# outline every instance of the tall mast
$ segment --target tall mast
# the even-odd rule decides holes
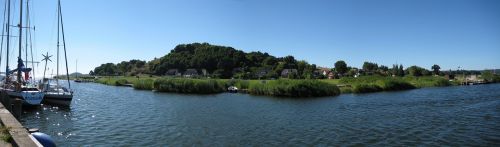
[[[36,81],[35,70],[34,62],[33,49],[32,34],[31,26],[30,15],[29,0],[27,2],[27,25],[29,29],[27,30],[30,32],[26,34],[29,34],[29,46],[31,53],[32,72],[32,75],[33,81]],[[33,26],[33,31],[35,31],[35,26]],[[25,41],[28,42],[28,39]],[[28,48],[27,44],[26,47],[27,48]],[[26,60],[28,60],[27,57]]]
[[[23,22],[22,24],[23,14],[23,0],[20,0],[20,18],[18,26],[19,28],[19,43],[18,41],[19,49],[18,63],[17,76],[17,81],[20,85],[21,81],[21,75],[22,77],[21,73],[20,64],[23,64],[21,63],[23,62],[19,63],[21,60],[22,52],[21,54],[22,46],[22,26]]]
[[[6,24],[5,20],[6,20],[5,16],[6,18],[7,5],[7,1],[5,1],[4,8],[3,18],[2,27],[2,32],[1,36],[2,36],[0,43],[0,67],[1,65],[1,61],[2,63],[1,59],[3,54],[2,55],[3,51],[3,46],[5,34],[4,35],[5,31]]]
[[[57,12],[58,10],[57,14],[58,12],[57,19],[58,17],[57,26],[57,52],[56,59],[57,57],[56,66],[56,84],[59,84],[58,80],[59,78],[59,48],[60,44],[59,40],[60,41],[59,37],[60,33],[60,15],[59,10],[60,12],[60,6],[59,8],[60,1],[58,0],[58,5]]]
[[[8,77],[9,69],[9,54],[10,38],[10,7],[11,3],[10,5],[10,0],[6,0],[8,1],[7,4],[8,2],[7,11],[7,20],[6,29],[7,33],[6,48],[6,77]],[[6,82],[9,82],[9,80],[6,80]]]
[[[25,67],[28,67],[28,38],[29,22],[28,18],[29,16],[29,4],[28,6],[29,0],[26,0],[26,11],[27,11],[25,16],[25,20],[26,26],[24,26],[28,29],[25,32]]]
[[[69,78],[68,64],[67,59],[66,47],[65,40],[64,27],[62,17],[61,5],[60,0],[58,0],[59,13],[61,26],[62,36],[63,42],[64,52],[66,67],[66,75],[68,84],[68,88],[72,89],[71,88],[71,86]]]

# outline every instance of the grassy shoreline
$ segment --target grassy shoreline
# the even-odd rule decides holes
[[[189,93],[196,94],[208,94],[221,93],[226,91],[227,87],[231,86],[235,86],[241,89],[246,89],[250,94],[257,95],[263,95],[283,97],[310,97],[333,96],[348,93],[367,93],[385,91],[393,91],[406,90],[427,87],[437,87],[459,85],[458,81],[449,81],[441,77],[428,76],[422,77],[414,77],[410,76],[404,77],[365,76],[356,78],[349,77],[340,79],[303,80],[282,79],[276,80],[250,80],[228,79],[199,79],[181,78],[159,77],[133,77],[116,76],[112,77],[102,77],[96,80],[96,83],[115,86],[124,86],[132,83],[134,89],[143,90],[154,90],[160,92]]]

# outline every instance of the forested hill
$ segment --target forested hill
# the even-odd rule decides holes
[[[257,78],[265,77],[267,78],[278,77],[284,69],[297,69],[297,73],[291,76],[303,77],[311,76],[316,69],[316,65],[311,65],[304,61],[297,61],[293,56],[279,57],[272,56],[267,53],[257,52],[252,52],[246,53],[240,50],[225,46],[212,45],[207,43],[194,43],[190,44],[184,44],[178,45],[166,55],[160,58],[156,58],[150,61],[141,61],[137,60],[125,61],[117,64],[107,63],[95,68],[90,74],[99,75],[133,75],[142,74],[165,75],[171,72],[176,72],[183,73],[188,70],[195,70],[200,74],[205,74],[213,77],[224,78],[228,78],[237,76],[247,78]]]

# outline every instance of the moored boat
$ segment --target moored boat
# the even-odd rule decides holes
[[[10,89],[3,89],[2,92],[4,92],[11,98],[19,98],[23,100],[23,104],[26,105],[32,105],[37,106],[35,105],[40,105],[44,97],[44,93],[39,90],[40,89],[34,88],[23,88],[19,91],[17,91]]]
[[[238,92],[238,88],[235,86],[230,86],[229,88],[228,86],[228,90],[227,88],[228,92],[233,93],[237,93]]]
[[[32,72],[32,68],[27,68],[28,60],[28,55],[27,51],[26,52],[26,67],[23,63],[22,56],[22,39],[18,39],[18,47],[17,68],[13,70],[9,70],[9,64],[10,34],[10,0],[8,0],[7,11],[4,11],[8,14],[7,16],[6,31],[6,35],[4,35],[2,31],[2,37],[6,37],[6,64],[5,77],[2,84],[1,89],[2,94],[6,94],[11,98],[19,98],[23,100],[23,104],[30,105],[39,105],[43,99],[44,93],[39,90],[36,86],[31,85],[33,81],[32,81],[30,76],[30,72]],[[29,26],[24,26],[23,21],[23,1],[21,0],[20,3],[20,17],[18,25],[19,31],[18,30],[19,35],[16,37],[22,38],[23,28],[29,28]],[[26,51],[28,47],[27,42],[26,43]],[[27,33],[29,31],[23,30]],[[31,63],[35,63],[32,60]],[[34,67],[34,64],[31,65]]]
[[[71,89],[71,85],[68,70],[67,58],[66,53],[66,44],[65,40],[63,23],[62,18],[62,14],[60,0],[58,0],[58,7],[57,11],[58,15],[58,22],[57,45],[57,63],[56,68],[57,70],[56,75],[56,79],[50,80],[45,78],[45,71],[43,76],[44,78],[42,83],[41,88],[44,93],[44,100],[41,102],[45,104],[50,104],[64,106],[70,106],[71,102],[73,98],[73,92],[69,89]],[[62,41],[66,66],[66,72],[65,76],[67,83],[68,88],[62,86],[59,82],[59,52],[60,34],[62,37]],[[47,69],[47,61],[51,61],[48,52],[47,53],[42,61],[45,61],[45,67],[44,71],[48,70]]]
[[[53,84],[48,81],[50,80],[46,80],[43,85],[42,90],[44,93],[44,97],[42,103],[47,104],[51,104],[63,106],[69,106],[71,103],[73,96],[73,92],[70,90],[58,84]]]

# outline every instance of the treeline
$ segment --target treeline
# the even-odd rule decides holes
[[[111,63],[102,64],[102,65],[97,67],[93,70],[91,70],[89,74],[92,75],[98,75],[102,76],[113,75],[136,76],[134,75],[149,73],[149,68],[146,63],[146,61],[136,60],[131,60],[129,61],[123,61],[117,64]]]
[[[156,58],[150,61],[133,60],[121,62],[117,64],[111,63],[102,64],[89,73],[90,75],[105,76],[115,76],[120,75],[124,76],[147,75],[163,76],[165,75],[174,76],[197,77],[227,78],[248,79],[275,79],[279,78],[300,79],[315,79],[330,78],[353,77],[366,75],[395,76],[403,77],[407,75],[413,76],[446,75],[464,74],[466,75],[483,73],[479,71],[468,71],[464,70],[456,71],[440,71],[440,66],[435,64],[427,69],[423,67],[415,66],[411,66],[406,68],[401,64],[395,64],[390,67],[371,62],[364,62],[361,68],[351,67],[346,62],[341,60],[334,63],[334,68],[321,68],[302,60],[296,60],[293,56],[277,57],[261,52],[251,52],[247,53],[230,47],[224,46],[213,45],[206,43],[179,44],[166,55],[160,58]]]
[[[124,61],[118,64],[109,63],[103,64],[89,73],[92,75],[106,76],[119,75],[125,75],[132,76],[142,74],[156,75],[159,76],[168,75],[170,71],[175,72],[172,75],[182,74],[189,70],[196,70],[196,74],[206,76],[217,78],[229,78],[233,77],[249,79],[255,79],[260,78],[264,79],[271,78],[279,78],[284,70],[289,71],[284,76],[292,78],[312,78],[317,67],[313,64],[310,64],[305,61],[298,61],[293,56],[279,57],[272,56],[267,53],[257,52],[246,53],[240,50],[235,49],[231,47],[213,45],[206,43],[194,43],[190,44],[182,44],[177,46],[168,54],[160,58],[156,58],[148,62],[138,60]]]

